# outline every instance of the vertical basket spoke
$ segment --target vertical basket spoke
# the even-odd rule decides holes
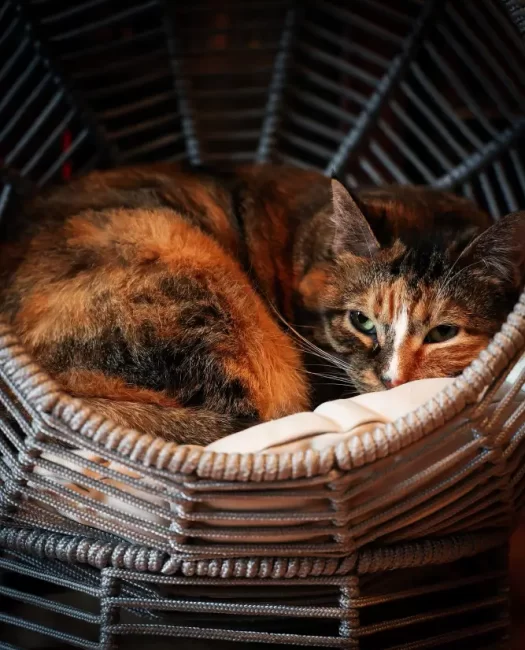
[[[273,75],[268,91],[268,101],[265,110],[265,116],[262,125],[256,157],[256,162],[262,163],[269,161],[281,111],[291,51],[296,20],[297,7],[288,9],[279,46],[279,50],[275,58]]]
[[[357,148],[373,127],[385,102],[400,81],[417,50],[423,41],[427,31],[432,27],[436,12],[442,3],[438,0],[430,0],[423,5],[421,13],[414,26],[412,33],[403,46],[401,53],[394,59],[385,75],[381,80],[362,111],[353,127],[343,140],[339,148],[326,167],[326,174],[338,174],[345,164],[348,158]]]

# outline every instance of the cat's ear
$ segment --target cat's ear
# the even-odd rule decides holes
[[[525,281],[525,210],[509,214],[501,218],[493,225],[476,237],[464,250],[458,258],[459,266],[465,269],[469,266],[469,272],[476,274],[482,274],[489,280],[495,283],[516,289],[521,287]]]
[[[332,251],[337,255],[343,252],[349,252],[360,257],[372,257],[378,250],[380,246],[365,216],[354,198],[341,182],[334,178],[331,181],[333,221],[333,232]]]

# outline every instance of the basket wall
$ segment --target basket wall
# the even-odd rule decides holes
[[[7,328],[0,327],[0,473],[1,517],[0,648],[125,647],[134,642],[161,649],[162,637],[213,639],[220,648],[233,641],[384,650],[402,648],[505,648],[509,637],[505,551],[509,528],[522,505],[525,410],[519,398],[525,374],[504,385],[502,381],[525,349],[525,301],[524,297],[488,351],[449,390],[412,417],[325,452],[282,456],[226,455],[165,443],[111,426],[65,395],[31,362]],[[198,162],[276,161],[345,174],[350,184],[421,183],[454,190],[478,200],[494,217],[525,206],[525,176],[522,137],[525,121],[524,11],[518,0],[379,0],[292,2],[283,0],[175,3],[152,0],[119,5],[108,0],[73,1],[66,6],[57,0],[0,1],[0,229],[16,219],[17,199],[38,187],[94,168],[162,159]]]

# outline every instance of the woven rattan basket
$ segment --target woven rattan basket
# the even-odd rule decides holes
[[[325,450],[282,454],[227,454],[155,440],[145,432],[122,431],[65,394],[33,363],[7,328],[0,325],[0,527],[0,648],[184,648],[182,639],[210,639],[202,647],[228,647],[231,642],[355,648],[360,650],[506,648],[510,642],[506,552],[509,532],[523,503],[525,482],[525,407],[520,398],[525,372],[518,370],[506,380],[525,350],[525,295],[487,350],[453,384],[412,415]],[[163,159],[202,162],[273,160],[345,174],[350,184],[424,183],[461,192],[487,208],[494,217],[525,206],[525,168],[522,135],[525,125],[525,11],[518,0],[325,0],[292,3],[285,0],[132,1],[120,4],[109,0],[0,0],[0,227],[16,219],[17,199],[33,187],[68,178],[87,169]]]

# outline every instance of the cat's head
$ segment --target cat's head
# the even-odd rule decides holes
[[[318,215],[308,236],[303,243],[305,263],[299,275],[298,292],[309,339],[326,353],[335,357],[359,392],[383,390],[415,379],[456,376],[474,359],[500,327],[517,298],[525,277],[525,213],[513,213],[486,229],[486,217],[465,199],[420,188],[402,188],[363,193],[357,200],[338,181],[332,180],[332,205]]]

